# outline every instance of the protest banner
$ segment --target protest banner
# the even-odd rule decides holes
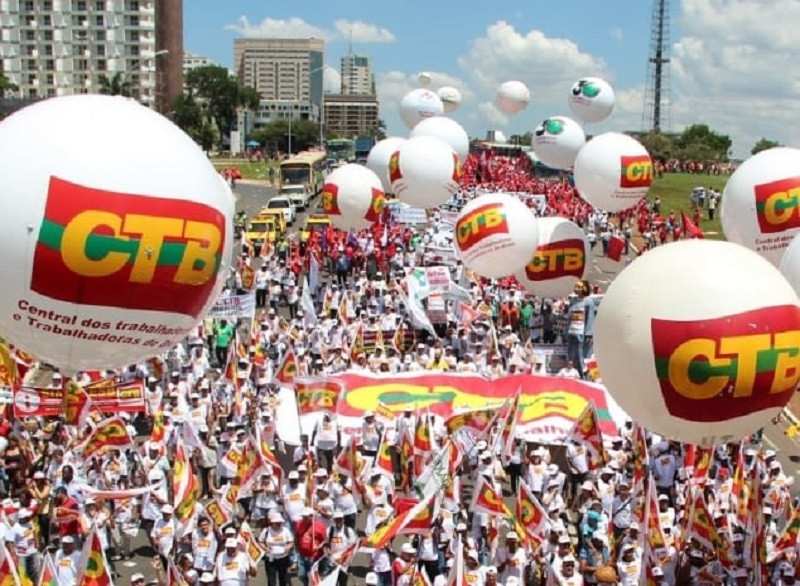
[[[255,316],[256,303],[255,302],[255,293],[250,293],[243,295],[234,295],[218,298],[208,313],[208,317],[219,319],[236,318],[251,318]]]
[[[140,380],[124,383],[108,378],[86,385],[84,389],[88,395],[94,408],[105,414],[111,414],[123,412],[135,413],[145,411],[144,382]],[[14,391],[13,403],[15,416],[50,417],[62,414],[63,402],[63,392],[61,388],[20,387]]]
[[[363,414],[367,411],[376,411],[380,403],[396,414],[401,414],[409,404],[418,412],[427,411],[442,418],[467,410],[502,404],[504,400],[521,388],[517,426],[518,434],[532,440],[545,442],[562,441],[590,401],[595,407],[601,431],[607,436],[618,436],[617,427],[623,425],[626,416],[609,396],[603,386],[565,378],[531,375],[518,375],[489,379],[473,374],[444,373],[434,374],[363,375],[345,373],[328,379],[342,383],[343,387],[336,409],[339,424],[346,435],[360,433]]]

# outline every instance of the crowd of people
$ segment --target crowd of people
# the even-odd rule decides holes
[[[245,245],[224,295],[248,294],[243,274],[252,270],[257,315],[252,319],[204,319],[197,331],[160,359],[115,372],[119,378],[145,380],[145,411],[119,415],[134,445],[109,446],[86,458],[79,449],[110,414],[93,414],[75,426],[62,419],[15,417],[11,406],[0,417],[0,538],[0,569],[15,567],[11,580],[0,574],[0,584],[18,586],[50,576],[44,583],[71,586],[100,564],[113,580],[122,563],[136,563],[130,584],[212,584],[236,586],[258,581],[273,585],[363,583],[376,586],[502,586],[794,584],[798,581],[798,503],[792,498],[793,482],[771,451],[754,438],[708,451],[667,440],[628,422],[599,444],[573,435],[555,444],[511,437],[500,416],[479,430],[457,429],[408,405],[395,414],[365,412],[359,433],[346,434],[333,408],[324,411],[295,447],[279,435],[279,388],[294,377],[330,377],[345,372],[380,373],[467,372],[494,378],[520,373],[590,380],[594,316],[603,293],[587,281],[577,281],[572,296],[545,300],[524,290],[513,279],[483,280],[441,251],[451,248],[452,227],[441,209],[423,226],[403,226],[388,215],[371,229],[353,235],[331,230],[312,233],[306,243],[291,235],[281,245],[256,251]],[[564,178],[534,178],[528,162],[513,158],[470,156],[455,205],[483,191],[506,190],[544,197],[528,199],[540,215],[563,215],[585,228],[591,244],[618,236],[631,245],[634,224],[647,227],[660,210],[647,203],[626,216],[611,218],[587,205]],[[409,272],[429,265],[448,265],[452,289],[461,295],[447,302],[443,319],[429,320],[412,310],[417,301],[409,287]],[[430,515],[410,532],[396,522],[430,501]],[[448,454],[447,474],[433,485],[420,483],[443,452]],[[425,452],[409,456],[405,449],[424,425],[431,435]],[[540,348],[557,343],[567,348],[558,365]],[[186,490],[186,466],[198,477],[196,487]],[[105,555],[85,556],[97,539]],[[97,373],[80,373],[77,383],[87,384]],[[62,387],[58,372],[46,384]],[[526,515],[523,501],[542,515]],[[679,221],[669,213],[673,238]]]

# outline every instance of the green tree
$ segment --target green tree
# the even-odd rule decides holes
[[[675,157],[677,149],[674,138],[668,135],[662,133],[650,132],[635,138],[643,145],[654,160],[659,160],[664,161]]]
[[[752,155],[754,155],[762,151],[777,147],[783,146],[782,144],[776,141],[765,138],[762,137],[759,141],[757,141],[750,151]]]
[[[686,128],[674,141],[677,148],[676,156],[686,160],[709,161],[725,161],[729,159],[732,143],[730,136],[718,134],[711,130],[707,124],[696,124]]]
[[[18,87],[7,77],[0,71],[0,98],[5,97],[6,92],[12,93],[18,91]]]
[[[117,95],[127,97],[132,97],[133,86],[130,80],[128,80],[126,74],[122,72],[117,72],[110,78],[104,74],[101,74],[98,78],[99,86],[99,93],[107,95]]]
[[[297,152],[318,145],[319,139],[319,127],[316,122],[304,119],[291,119],[291,152]],[[255,140],[262,144],[267,144],[271,142],[276,142],[282,150],[288,151],[288,137],[290,129],[288,119],[278,119],[261,128],[253,130],[248,137],[248,140]]]
[[[199,144],[204,151],[208,151],[212,149],[217,138],[217,134],[214,125],[208,120],[204,114],[203,109],[197,102],[192,95],[188,94],[179,96],[173,101],[171,110],[173,122],[178,126]]]
[[[532,144],[533,136],[531,132],[527,132],[521,135],[515,134],[510,136],[509,141],[510,144],[524,146],[531,146]]]
[[[260,100],[260,95],[253,89],[239,84],[237,80],[231,76],[226,68],[213,65],[209,65],[196,68],[189,71],[186,76],[185,81],[190,95],[196,98],[204,104],[206,113],[215,126],[220,140],[227,135],[236,118],[237,107],[245,107],[253,110],[257,108]]]

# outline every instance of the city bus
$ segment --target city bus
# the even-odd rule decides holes
[[[326,152],[321,151],[304,151],[280,163],[279,188],[279,194],[288,197],[297,209],[305,209],[313,198],[321,191],[325,177],[326,163]]]
[[[335,163],[347,163],[355,160],[355,144],[353,140],[347,139],[332,139],[326,141],[326,148],[328,161]]]

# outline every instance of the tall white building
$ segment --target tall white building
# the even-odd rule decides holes
[[[296,118],[319,120],[322,112],[324,40],[311,38],[307,39],[244,38],[234,40],[234,66],[238,79],[243,85],[254,88],[262,96],[259,110],[255,116],[255,126],[261,126],[277,119]]]
[[[356,55],[351,53],[341,58],[341,94],[348,95],[375,96],[375,86],[370,57],[366,56]]]
[[[82,93],[95,93],[99,91],[101,74],[112,80],[118,72],[123,82],[130,82],[133,96],[149,107],[155,103],[157,82],[156,65],[156,34],[155,0],[0,0],[0,69],[19,89],[19,98],[49,97]]]

